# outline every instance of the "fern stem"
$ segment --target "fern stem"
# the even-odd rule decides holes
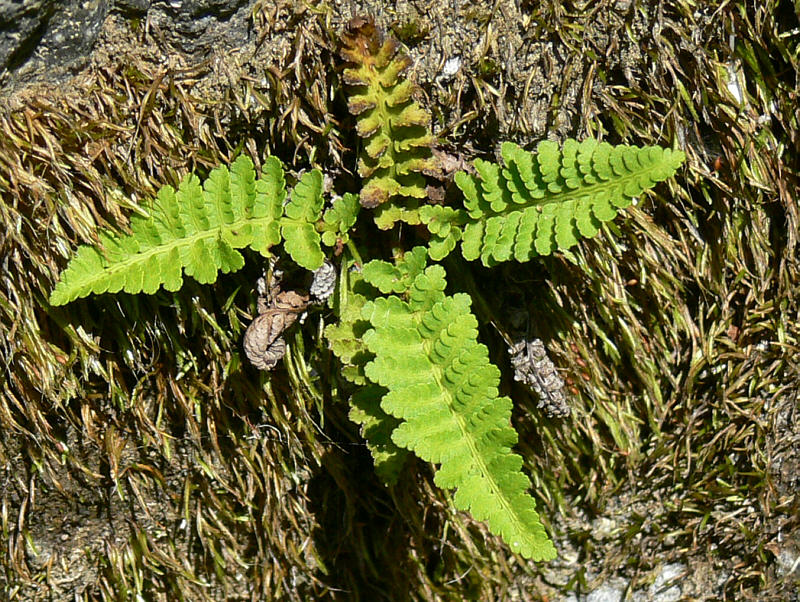
[[[348,240],[346,244],[348,249],[352,255],[354,261],[359,268],[363,266],[364,264],[363,260],[355,244],[352,240]]]

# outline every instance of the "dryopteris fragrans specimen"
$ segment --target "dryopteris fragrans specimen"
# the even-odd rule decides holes
[[[375,356],[363,369],[367,379],[387,389],[380,402],[382,411],[401,421],[390,436],[395,445],[412,451],[424,460],[439,464],[434,480],[440,487],[457,490],[453,500],[457,508],[470,511],[476,519],[486,521],[491,531],[504,539],[511,549],[525,557],[540,560],[553,559],[557,553],[539,520],[534,499],[528,494],[529,480],[521,471],[523,459],[510,451],[518,437],[510,423],[512,401],[498,394],[500,371],[489,362],[487,348],[478,342],[478,322],[470,311],[471,298],[465,294],[445,295],[445,271],[439,264],[425,268],[426,251],[418,247],[408,254],[417,262],[408,269],[398,271],[385,262],[373,261],[364,267],[364,278],[384,293],[393,292],[403,294],[377,298],[364,304],[361,315],[372,327],[363,337],[366,347]]]
[[[511,259],[524,262],[538,255],[547,255],[558,249],[565,250],[576,244],[580,238],[590,238],[596,235],[602,223],[614,219],[619,209],[629,206],[634,198],[657,183],[671,177],[684,160],[684,153],[656,147],[613,146],[590,139],[579,142],[569,139],[560,150],[555,142],[547,141],[539,143],[535,154],[526,151],[508,141],[500,148],[505,167],[478,158],[473,163],[477,176],[459,171],[454,180],[465,196],[464,210],[438,205],[427,205],[420,210],[421,218],[433,236],[430,242],[430,256],[438,260],[447,255],[460,239],[463,256],[469,260],[480,258],[483,264],[489,266]]]
[[[464,195],[464,207],[418,204],[426,195],[421,173],[434,170],[427,113],[412,100],[413,85],[400,77],[409,61],[397,55],[396,41],[382,42],[371,21],[357,20],[347,31],[342,55],[353,64],[345,71],[345,81],[353,87],[349,102],[366,145],[358,167],[365,182],[359,197],[348,192],[323,212],[322,173],[317,169],[304,174],[288,196],[281,161],[269,156],[258,180],[251,160],[241,156],[229,167],[214,168],[202,185],[195,175],[186,176],[177,191],[166,185],[142,215],[131,218],[131,234],[99,233],[99,247],[81,246],[63,273],[49,300],[56,306],[96,292],[154,293],[161,285],[171,292],[181,287],[183,272],[203,283],[215,282],[218,273],[241,269],[244,259],[237,249],[248,247],[267,257],[280,242],[295,262],[306,269],[317,269],[326,257],[320,245],[356,249],[340,269],[338,302],[333,305],[340,322],[324,330],[331,349],[343,364],[342,375],[359,388],[351,398],[351,418],[361,425],[382,480],[394,483],[408,450],[439,466],[434,481],[443,488],[455,490],[454,505],[471,512],[524,557],[539,560],[553,558],[556,552],[539,521],[520,457],[510,451],[518,438],[510,424],[511,400],[498,394],[499,370],[489,362],[487,349],[477,341],[478,331],[467,294],[445,295],[444,268],[427,263],[445,257],[460,241],[463,257],[490,265],[513,258],[520,262],[572,246],[582,237],[592,237],[636,196],[672,175],[684,159],[683,153],[655,147],[612,146],[592,140],[564,142],[563,148],[543,141],[532,154],[509,142],[502,145],[503,166],[475,159],[474,174],[459,172],[454,179]],[[359,245],[352,231],[360,206],[374,209],[377,226],[387,229],[397,221],[425,224],[432,235],[427,247],[397,254],[395,262],[370,261],[358,275],[349,269]]]
[[[342,374],[361,388],[351,398],[351,418],[361,425],[375,459],[377,472],[388,484],[396,480],[407,449],[440,466],[434,480],[443,488],[455,488],[454,505],[469,511],[526,558],[549,559],[556,554],[538,519],[526,476],[520,471],[522,459],[510,451],[517,437],[510,425],[511,400],[498,396],[499,371],[489,361],[486,348],[477,342],[477,321],[469,310],[469,299],[465,294],[444,295],[444,269],[427,265],[428,251],[418,246],[392,263],[374,260],[364,265],[360,276],[343,269],[338,288],[344,297],[337,307],[340,323],[325,330],[331,348],[344,364]],[[287,199],[283,169],[277,158],[268,158],[258,181],[251,160],[241,157],[230,166],[213,169],[202,188],[196,176],[185,177],[177,192],[166,185],[148,209],[149,217],[133,217],[130,236],[100,235],[101,249],[81,246],[50,297],[53,304],[62,304],[87,294],[120,291],[153,293],[161,285],[176,291],[182,283],[181,271],[209,284],[219,272],[242,268],[243,259],[236,249],[248,246],[265,255],[283,239],[285,249],[299,265],[313,270],[323,263],[322,242],[330,246],[348,238],[359,207],[352,193],[336,200],[323,216],[322,177],[318,169],[304,174]],[[465,209],[424,206],[421,213],[432,234],[431,255],[444,257],[460,239],[464,256],[492,263],[513,257],[523,260],[577,243],[577,237],[596,234],[599,223],[610,219],[637,194],[671,175],[683,159],[682,153],[657,148],[613,147],[597,143],[568,141],[563,152],[548,144],[540,144],[536,156],[508,144],[502,148],[507,169],[476,159],[477,177],[460,171],[455,178],[465,195]]]
[[[397,221],[419,224],[419,200],[426,198],[426,183],[421,173],[435,173],[439,170],[430,149],[434,139],[429,129],[431,115],[412,98],[416,87],[413,82],[401,76],[411,63],[409,57],[399,52],[399,43],[391,36],[384,40],[372,19],[353,19],[342,38],[341,56],[350,64],[344,69],[343,78],[348,87],[348,109],[357,119],[357,132],[365,141],[358,163],[359,175],[365,180],[359,196],[364,208],[376,208],[374,219],[380,229],[389,229]]]
[[[99,247],[81,246],[64,271],[50,298],[51,305],[61,305],[80,297],[107,292],[155,293],[162,284],[166,290],[177,291],[183,284],[182,272],[203,283],[214,283],[219,271],[230,272],[242,268],[245,260],[236,249],[248,247],[268,257],[271,248],[283,240],[285,249],[297,264],[311,270],[318,268],[325,259],[319,242],[331,245],[353,225],[358,208],[353,195],[345,195],[330,208],[322,220],[322,174],[318,169],[305,173],[292,191],[288,203],[283,169],[278,158],[268,157],[264,163],[261,177],[257,180],[252,161],[241,155],[230,167],[220,166],[211,171],[202,186],[196,175],[185,176],[177,191],[170,186],[161,188],[155,200],[146,208],[147,216],[132,216],[129,236],[106,232],[99,234]]]

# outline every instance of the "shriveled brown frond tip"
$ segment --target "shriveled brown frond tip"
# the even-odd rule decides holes
[[[371,56],[377,54],[384,42],[383,34],[371,16],[356,16],[348,22],[341,37],[341,43],[340,56],[346,61],[358,63]]]
[[[356,17],[350,21],[341,37],[340,55],[348,64],[343,73],[344,82],[350,86],[368,86],[372,75],[378,75],[379,70],[381,83],[389,87],[411,64],[411,59],[400,51],[400,43],[391,35],[386,36],[371,17]],[[409,90],[413,91],[413,84],[408,82]],[[359,113],[350,108],[352,114]]]

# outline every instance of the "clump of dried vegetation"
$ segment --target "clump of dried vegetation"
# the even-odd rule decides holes
[[[122,224],[142,199],[191,170],[201,173],[244,152],[258,164],[267,151],[297,170],[317,166],[352,188],[356,142],[344,103],[335,56],[337,32],[349,17],[333,3],[311,11],[298,2],[262,2],[253,9],[253,42],[223,61],[161,63],[156,41],[124,21],[111,21],[93,64],[65,88],[39,88],[9,100],[10,110],[0,113],[1,254],[0,351],[6,367],[0,380],[0,585],[8,598],[201,600],[272,599],[538,599],[561,590],[586,591],[613,573],[631,580],[630,590],[648,586],[659,563],[679,561],[708,576],[706,591],[683,592],[700,599],[781,599],[791,594],[798,579],[776,560],[800,551],[797,490],[800,480],[798,207],[800,40],[797,8],[788,2],[652,2],[507,2],[406,7],[377,17],[406,41],[440,136],[467,157],[491,154],[503,138],[529,144],[543,137],[596,136],[618,143],[679,145],[689,164],[677,182],[642,200],[618,235],[585,242],[572,255],[547,258],[530,270],[476,268],[459,284],[478,296],[493,359],[506,367],[522,455],[563,558],[550,565],[523,564],[468,517],[453,513],[422,463],[410,465],[400,487],[384,489],[338,394],[335,362],[319,343],[322,323],[289,336],[285,368],[267,376],[241,364],[243,327],[255,313],[258,262],[208,288],[190,282],[177,294],[103,296],[52,309],[45,303],[56,276],[77,243],[93,241],[97,227]],[[520,315],[547,345],[573,391],[569,418],[548,420],[536,408],[537,400],[513,382],[501,332]],[[442,75],[443,64],[457,55],[463,63],[455,74]],[[592,528],[601,517],[612,528],[601,534]]]

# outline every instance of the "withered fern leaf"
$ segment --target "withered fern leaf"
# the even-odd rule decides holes
[[[359,175],[365,180],[359,196],[362,207],[375,209],[375,222],[381,229],[388,229],[397,221],[419,224],[418,208],[420,199],[426,198],[426,183],[422,174],[437,172],[437,165],[430,148],[434,139],[430,131],[430,114],[414,100],[415,83],[401,76],[411,63],[409,57],[399,52],[399,43],[392,37],[383,38],[372,19],[355,19],[349,25],[342,39],[341,55],[348,63],[343,75],[348,88],[348,109],[357,119],[357,133],[365,140],[358,164]]]

